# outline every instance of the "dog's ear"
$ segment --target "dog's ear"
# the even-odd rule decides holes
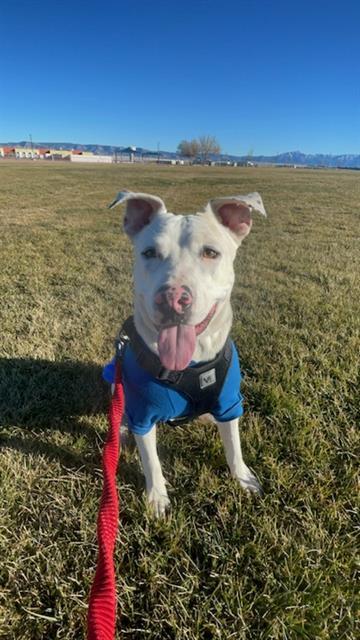
[[[114,200],[109,206],[111,209],[120,204],[126,203],[126,210],[124,220],[124,231],[131,237],[135,235],[144,227],[157,215],[166,212],[166,208],[164,203],[159,197],[143,193],[136,193],[125,190],[118,193]]]
[[[211,200],[207,205],[207,209],[211,211],[215,216],[218,222],[228,229],[233,237],[239,245],[243,239],[249,234],[252,226],[252,219],[251,215],[254,211],[266,216],[266,212],[260,195],[256,192],[244,196],[240,195],[229,197],[224,197]]]

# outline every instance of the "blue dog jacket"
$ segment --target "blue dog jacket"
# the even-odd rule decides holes
[[[194,413],[191,401],[185,395],[154,377],[139,365],[130,345],[127,344],[122,362],[122,373],[125,395],[126,413],[130,430],[136,434],[144,435],[149,432],[153,425],[158,422],[165,422],[178,417],[190,415]],[[241,375],[237,351],[233,342],[231,341],[232,351],[231,361],[224,382],[217,400],[209,411],[218,422],[225,422],[239,417],[243,414],[242,399],[240,391]],[[108,383],[113,383],[115,376],[115,358],[103,368],[103,377]]]

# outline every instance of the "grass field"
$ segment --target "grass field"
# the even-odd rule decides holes
[[[0,408],[1,459],[0,478],[0,637],[9,640],[78,640],[84,638],[87,600],[96,560],[95,524],[101,489],[100,458],[106,428],[107,389],[101,381],[101,365],[112,356],[114,335],[131,309],[131,247],[121,231],[121,210],[107,211],[106,206],[121,187],[161,195],[170,210],[195,212],[213,196],[260,191],[268,212],[268,220],[256,219],[253,230],[238,254],[233,302],[235,316],[233,335],[241,356],[247,412],[241,424],[245,460],[256,470],[265,490],[264,498],[248,498],[229,476],[216,428],[208,425],[159,430],[159,448],[173,506],[170,518],[156,522],[144,507],[143,482],[136,451],[131,446],[122,456],[119,475],[122,514],[116,556],[122,637],[137,640],[292,640],[359,639],[357,570],[360,564],[356,539],[358,510],[360,293],[360,173],[351,172],[269,169],[84,165],[0,162],[1,263],[0,276],[1,307]]]

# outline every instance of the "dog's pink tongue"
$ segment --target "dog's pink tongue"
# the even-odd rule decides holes
[[[195,349],[196,337],[195,327],[190,325],[185,325],[181,324],[164,328],[160,330],[158,338],[158,345],[159,355],[161,362],[166,369],[173,370],[182,370],[186,368],[190,362]]]

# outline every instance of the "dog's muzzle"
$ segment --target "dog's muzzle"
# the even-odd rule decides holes
[[[193,296],[190,288],[185,285],[174,285],[170,286],[163,285],[157,292],[154,299],[156,310],[162,315],[162,325],[171,325],[184,324],[188,323],[190,313],[193,301]]]

